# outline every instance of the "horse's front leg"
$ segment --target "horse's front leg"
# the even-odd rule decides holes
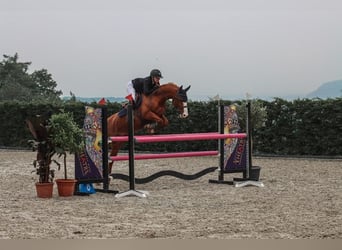
[[[158,124],[158,125],[163,124],[164,120],[162,117],[155,113],[150,111],[151,112],[149,112],[144,115],[143,116],[144,119],[150,121],[152,121]]]
[[[158,128],[162,128],[168,126],[169,122],[166,116],[164,114],[162,115],[161,116],[161,117],[163,121],[162,123],[158,124]]]
[[[147,129],[147,132],[151,134],[152,134],[156,131],[154,130],[158,127],[164,127],[165,121],[168,125],[168,121],[164,115],[164,118],[162,114],[162,116],[160,116],[155,113],[150,111],[150,112],[147,113],[142,117],[146,120],[151,121],[149,124],[145,125],[145,129]]]

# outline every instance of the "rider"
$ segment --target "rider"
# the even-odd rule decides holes
[[[131,100],[136,101],[136,94],[142,94],[148,95],[150,94],[160,86],[160,79],[163,78],[163,77],[160,70],[158,69],[154,69],[150,72],[150,76],[143,78],[137,78],[130,81],[127,85],[127,89],[128,95],[126,98]]]

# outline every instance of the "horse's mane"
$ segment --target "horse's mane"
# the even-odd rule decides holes
[[[173,82],[170,82],[160,85],[160,87],[155,90],[152,94],[159,94],[160,91],[164,91],[166,89],[171,88],[177,90],[178,90],[179,86],[175,83]]]
[[[160,87],[167,86],[171,86],[173,85],[177,87],[179,86],[175,83],[173,82],[170,82],[160,85]]]
[[[178,89],[179,87],[176,83],[172,82],[170,82],[160,85],[159,89],[160,88],[165,88],[174,87]]]

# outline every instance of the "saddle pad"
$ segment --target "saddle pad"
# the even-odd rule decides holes
[[[118,115],[119,117],[123,117],[127,115],[127,108],[125,107],[119,111]]]

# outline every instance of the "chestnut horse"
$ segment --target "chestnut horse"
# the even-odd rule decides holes
[[[155,129],[163,128],[170,123],[164,114],[166,109],[165,105],[167,100],[172,99],[172,103],[175,108],[177,108],[180,114],[180,118],[185,118],[188,116],[187,101],[187,91],[189,90],[190,86],[184,89],[182,86],[178,86],[174,83],[168,83],[162,85],[149,95],[147,96],[142,93],[142,102],[138,109],[134,109],[134,132],[141,130],[145,128],[151,133],[153,133]],[[118,112],[108,117],[107,122],[108,130],[108,136],[128,135],[128,121],[127,116],[119,117]],[[111,142],[111,156],[116,156],[123,142]],[[112,163],[109,163],[109,173],[111,173]]]

